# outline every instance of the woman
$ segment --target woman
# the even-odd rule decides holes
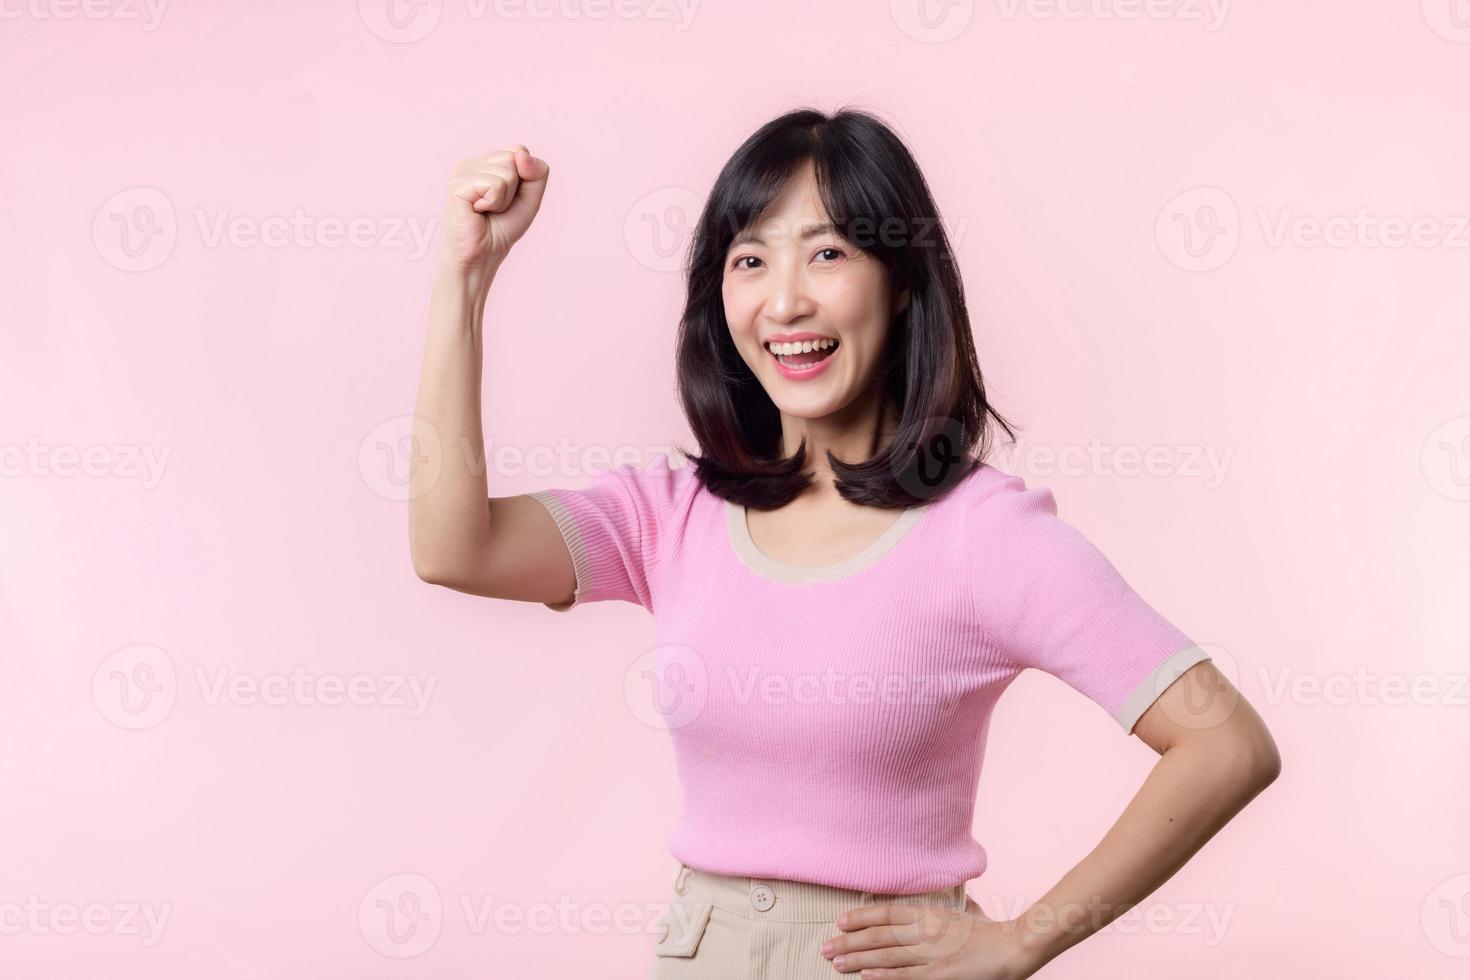
[[[1053,495],[985,462],[989,421],[1014,434],[986,400],[956,266],[927,187],[911,154],[884,124],[864,112],[798,110],[771,121],[742,145],[717,178],[691,246],[687,305],[676,344],[680,397],[702,454],[603,471],[587,488],[488,498],[485,477],[448,453],[414,474],[410,534],[415,568],[424,580],[476,595],[541,602],[562,612],[599,599],[638,602],[656,616],[658,707],[669,723],[683,792],[683,817],[668,846],[680,867],[655,949],[655,978],[1023,978],[1146,897],[1278,774],[1280,762],[1270,733],[1197,644],[1143,601],[1089,541],[1057,516]],[[985,737],[994,702],[1026,666],[1056,674],[1162,755],[1145,784],[1102,842],[1028,911],[1011,922],[987,919],[964,891],[987,862],[970,829]],[[420,446],[480,445],[481,314],[490,280],[538,212],[550,168],[521,145],[465,162],[452,178],[417,411]]]

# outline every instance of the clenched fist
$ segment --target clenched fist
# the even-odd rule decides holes
[[[508,150],[494,151],[461,162],[451,175],[443,222],[443,259],[461,272],[480,273],[503,260],[511,248],[526,232],[540,207],[549,173],[549,164],[531,155],[523,144],[517,144]]]

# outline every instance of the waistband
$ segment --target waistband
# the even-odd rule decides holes
[[[964,884],[922,893],[899,895],[861,891],[814,883],[775,878],[731,876],[696,869],[682,863],[675,881],[675,893],[681,897],[690,896],[742,917],[787,922],[834,922],[838,915],[855,907],[873,904],[935,905],[956,910],[966,910],[968,898]]]

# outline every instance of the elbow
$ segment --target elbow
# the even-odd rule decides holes
[[[1265,745],[1252,751],[1249,761],[1248,777],[1255,793],[1259,793],[1276,781],[1281,772],[1282,764],[1280,754],[1274,742],[1268,736]]]
[[[1276,781],[1282,771],[1282,761],[1278,747],[1268,731],[1262,726],[1251,732],[1249,736],[1237,739],[1231,751],[1231,767],[1249,797],[1254,797]]]
[[[432,559],[428,556],[416,552],[412,556],[412,565],[415,575],[422,581],[428,584],[439,586],[451,587],[454,577],[441,561]]]

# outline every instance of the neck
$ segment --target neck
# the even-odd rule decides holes
[[[877,454],[892,436],[897,426],[897,419],[890,408],[885,418],[882,412],[882,400],[874,396],[857,400],[840,411],[817,418],[803,418],[782,413],[782,437],[784,456],[793,455],[804,436],[807,448],[806,460],[808,471],[813,473],[818,487],[829,490],[835,480],[827,458],[828,451],[840,461],[852,463],[866,460]]]

